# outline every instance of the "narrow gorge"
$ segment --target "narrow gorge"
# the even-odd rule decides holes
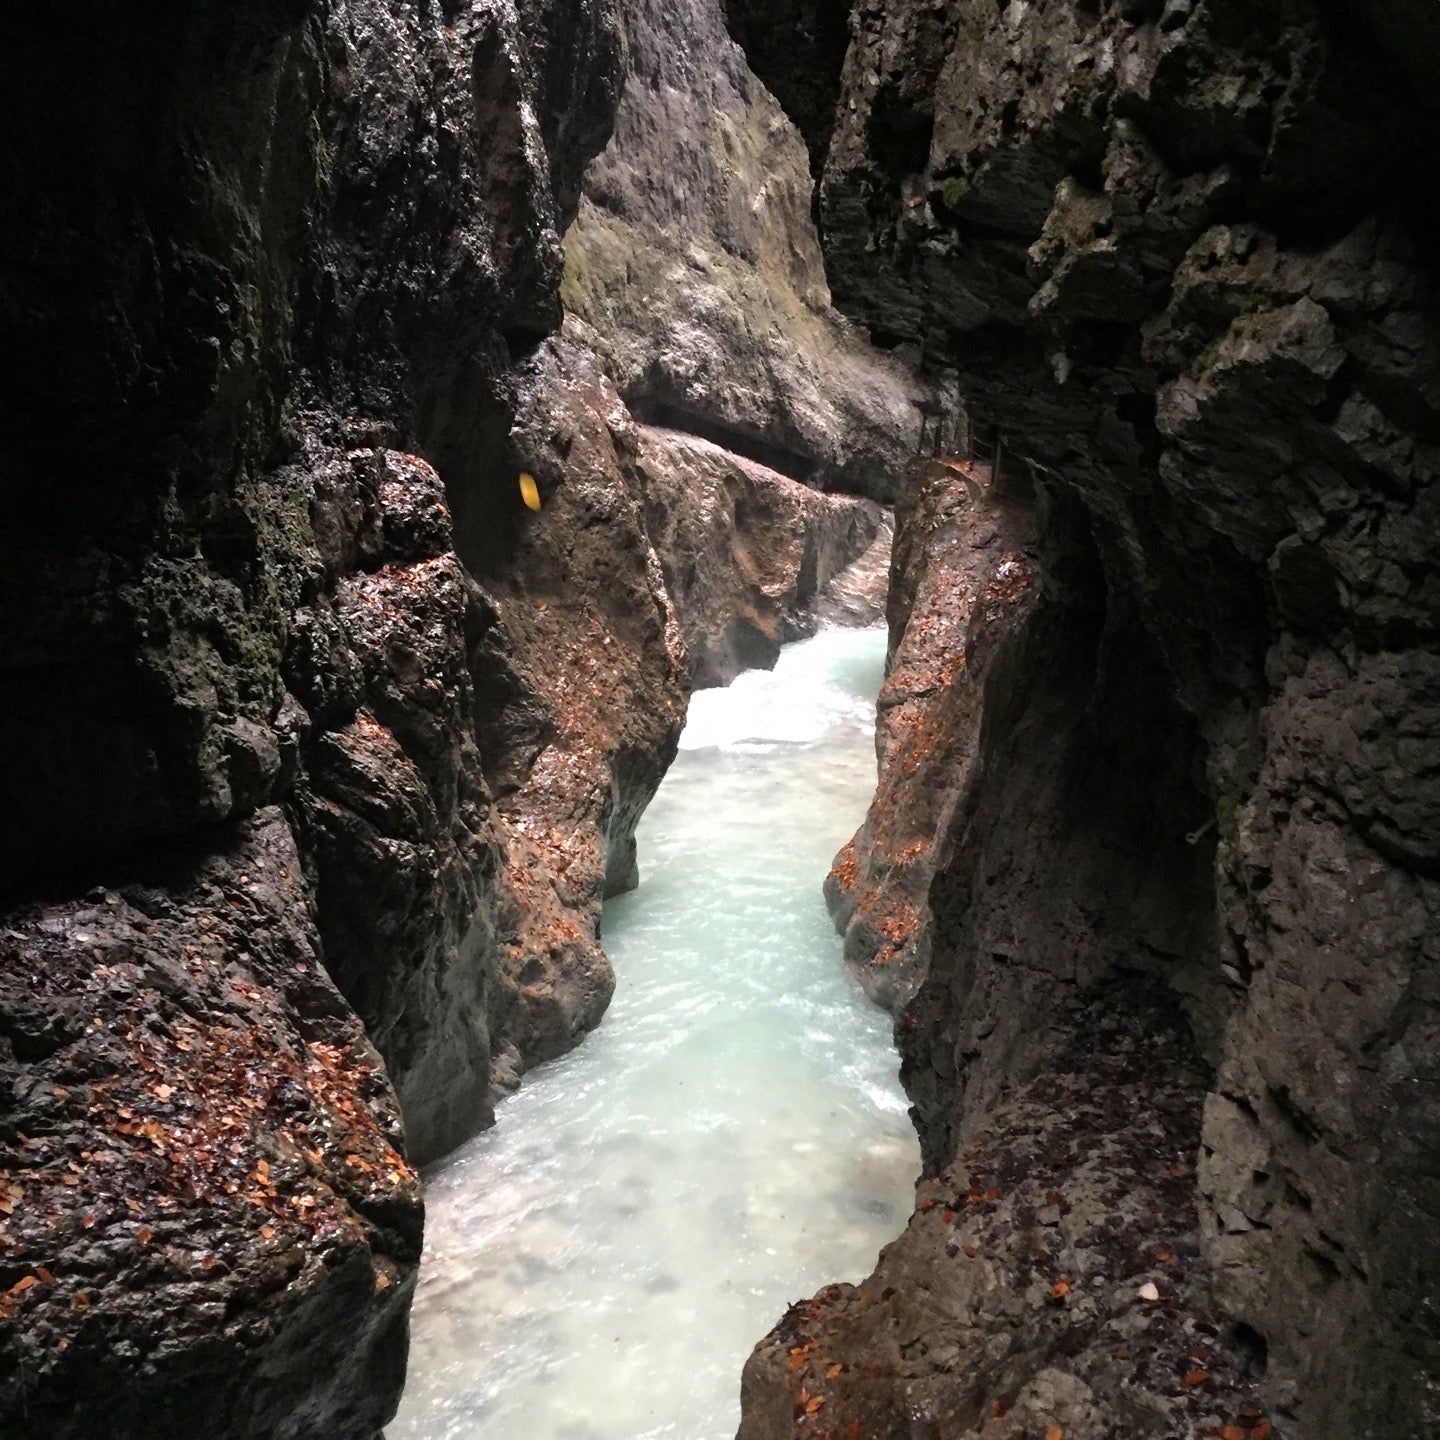
[[[0,442],[0,1438],[14,1440],[1034,1440],[1437,1440],[1440,1424],[1440,267],[1434,219],[1440,17],[1417,0],[310,0],[69,0],[7,14],[0,157],[0,334],[11,357]]]

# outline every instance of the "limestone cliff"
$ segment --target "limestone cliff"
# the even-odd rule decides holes
[[[907,366],[871,349],[866,336],[833,311],[811,213],[812,183],[804,143],[726,32],[721,0],[626,0],[628,75],[611,142],[587,174],[579,216],[567,238],[565,305],[597,332],[607,368],[632,411],[644,422],[692,433],[799,480],[888,500],[918,434],[924,395]]]

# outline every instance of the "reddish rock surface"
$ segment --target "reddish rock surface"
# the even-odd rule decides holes
[[[876,794],[862,828],[840,853],[826,883],[827,900],[845,939],[845,956],[874,1000],[896,1010],[914,993],[928,962],[930,932],[929,885],[943,858],[956,807],[967,788],[976,756],[986,681],[994,659],[1022,623],[1038,595],[1040,576],[1034,553],[1034,506],[1027,498],[996,491],[988,465],[956,460],[916,461],[899,505],[888,609],[891,653],[879,701],[876,739],[879,773]]]

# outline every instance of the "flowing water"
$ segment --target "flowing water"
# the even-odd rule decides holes
[[[919,1155],[896,1074],[888,1017],[869,1006],[843,968],[820,888],[833,854],[860,822],[874,784],[873,713],[886,644],[883,631],[833,630],[785,649],[774,673],[748,672],[727,689],[696,694],[678,757],[640,828],[641,887],[605,907],[603,936],[619,981],[606,1021],[573,1055],[537,1070],[501,1109],[498,1124],[427,1175],[427,1248],[415,1311],[410,1385],[388,1440],[723,1440],[736,1433],[740,1369],[751,1348],[792,1301],[835,1279],[860,1280],[909,1216]]]

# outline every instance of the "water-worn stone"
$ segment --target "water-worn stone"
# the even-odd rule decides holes
[[[980,716],[991,666],[1038,599],[1039,574],[1034,552],[1033,498],[996,492],[989,466],[951,460],[917,461],[902,492],[888,604],[890,639],[886,676],[877,707],[878,788],[861,829],[840,853],[826,881],[826,899],[845,940],[845,957],[872,999],[898,1012],[911,997],[928,967],[931,920],[927,894],[936,871],[945,861],[957,803],[964,796],[979,749]]]
[[[773,667],[783,643],[812,632],[815,622],[814,608],[830,585],[866,553],[881,531],[884,513],[876,502],[859,497],[822,493],[701,438],[646,426],[640,434],[639,458],[654,541],[688,646],[693,683],[698,687],[726,684],[744,669]]]
[[[1278,1435],[1414,1440],[1440,1430],[1440,1343],[1434,1325],[1440,1180],[1421,1152],[1440,1124],[1431,1085],[1437,1030],[1434,672],[1440,652],[1440,601],[1427,555],[1437,519],[1437,324],[1432,226],[1420,217],[1434,180],[1432,72],[1440,30],[1411,6],[1302,4],[1263,14],[1244,4],[947,4],[859,5],[819,206],[836,303],[871,327],[958,368],[975,432],[1033,479],[1041,507],[1042,602],[990,670],[973,769],[931,891],[931,965],[900,1023],[907,1081],[935,1172],[1001,1093],[1051,1063],[1071,997],[1120,972],[1168,984],[1212,1066],[1197,1182],[1207,1280],[1224,1318],[1266,1364],[1265,1402]]]

